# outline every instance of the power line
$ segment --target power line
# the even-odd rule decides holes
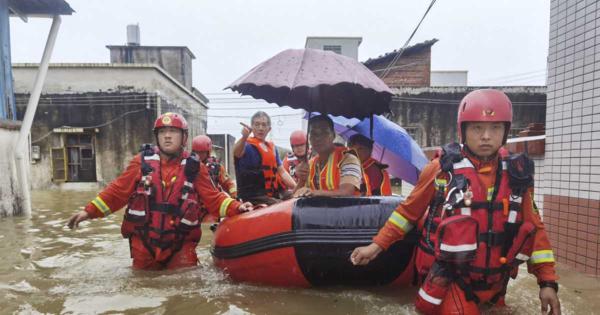
[[[545,69],[538,69],[540,70],[536,70],[527,72],[512,74],[507,75],[503,76],[490,78],[485,78],[481,80],[484,81],[497,81],[501,79],[511,78],[515,77],[519,77],[527,75],[531,75],[531,74],[543,72],[544,74],[548,71]]]
[[[404,52],[410,41],[413,37],[430,10],[434,4],[435,4],[436,0],[432,0],[429,6],[421,19],[401,49],[396,55],[393,59],[393,60],[388,66],[385,72],[382,74],[381,79],[384,79],[389,73],[391,69],[391,68]]]

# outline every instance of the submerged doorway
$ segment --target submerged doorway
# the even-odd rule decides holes
[[[97,182],[96,174],[95,151],[94,145],[95,135],[93,132],[82,132],[78,133],[70,132],[66,133],[61,129],[60,138],[61,147],[56,147],[51,149],[53,176],[53,181],[66,182]]]

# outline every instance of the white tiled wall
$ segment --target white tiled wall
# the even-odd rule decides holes
[[[550,42],[548,60],[548,76],[546,124],[546,152],[543,171],[543,193],[555,195],[600,200],[600,1],[573,1],[569,0],[563,1],[553,0],[551,6],[550,33]]]

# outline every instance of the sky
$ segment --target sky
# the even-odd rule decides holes
[[[126,25],[140,23],[141,45],[188,46],[197,58],[193,62],[193,85],[209,98],[208,133],[229,133],[236,137],[240,135],[240,121],[247,122],[254,111],[261,109],[273,116],[271,139],[281,146],[289,147],[288,138],[292,131],[301,127],[301,111],[244,98],[223,88],[259,63],[288,48],[304,48],[306,36],[361,36],[363,40],[359,48],[359,61],[364,61],[402,47],[430,4],[430,0],[374,0],[368,1],[340,0],[223,0],[217,1],[191,0],[66,0],[76,12],[71,16],[64,16],[51,62],[109,62],[109,53],[105,45],[121,45],[126,43]],[[500,0],[492,1],[470,0],[438,0],[408,45],[412,45],[435,38],[439,40],[432,48],[432,70],[468,70],[468,85],[545,85],[548,48],[550,0]],[[11,22],[12,62],[40,62],[51,20],[30,18],[28,23],[12,17]]]

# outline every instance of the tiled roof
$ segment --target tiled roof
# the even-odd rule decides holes
[[[439,40],[434,38],[430,40],[410,46],[406,48],[402,55],[407,55],[419,52],[425,49],[430,47]],[[401,51],[399,50],[394,50],[394,51],[387,53],[376,58],[370,58],[362,63],[367,66],[378,63],[391,60],[393,58]]]

